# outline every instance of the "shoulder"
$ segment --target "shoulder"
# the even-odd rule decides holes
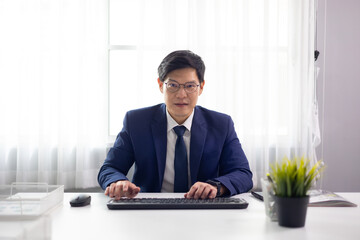
[[[166,106],[162,104],[158,104],[158,105],[151,106],[132,110],[128,111],[125,116],[123,122],[123,131],[134,132],[138,132],[145,131],[149,130],[149,129],[151,125],[154,121],[158,121],[160,122],[165,121],[162,119],[166,119],[165,107]]]
[[[229,115],[216,111],[207,109],[203,107],[199,106],[197,106],[195,110],[193,124],[195,128],[203,129],[207,131],[209,136],[211,135],[214,136],[219,139],[226,136],[235,132],[234,122],[233,121]]]

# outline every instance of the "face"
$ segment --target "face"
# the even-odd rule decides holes
[[[164,100],[167,107],[168,112],[172,117],[178,124],[182,124],[191,114],[193,110],[197,103],[198,98],[201,94],[203,90],[204,84],[204,80],[195,92],[191,93],[187,93],[184,89],[182,84],[179,90],[175,92],[171,92],[167,90],[165,82],[166,83],[171,80],[176,82],[180,84],[191,83],[200,84],[200,82],[197,76],[195,69],[191,68],[185,68],[183,69],[178,69],[168,73],[164,82],[162,82],[158,78],[158,82],[160,90],[164,95]]]

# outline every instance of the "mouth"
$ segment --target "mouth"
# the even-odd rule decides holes
[[[184,107],[189,105],[186,103],[175,103],[175,106],[180,107]]]

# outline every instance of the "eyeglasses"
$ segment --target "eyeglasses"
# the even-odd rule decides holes
[[[174,81],[169,81],[165,83],[168,91],[173,93],[178,91],[180,88],[180,86],[183,86],[184,90],[188,93],[194,93],[197,89],[199,85],[195,83],[191,83],[180,84]]]

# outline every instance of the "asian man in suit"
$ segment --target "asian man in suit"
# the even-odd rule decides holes
[[[252,187],[252,173],[234,128],[234,124],[230,116],[201,107],[196,105],[198,98],[203,92],[205,83],[204,79],[205,67],[204,63],[199,56],[190,51],[182,50],[173,52],[166,56],[161,63],[158,69],[159,76],[157,80],[160,92],[164,95],[165,103],[145,108],[128,111],[124,119],[123,127],[98,174],[98,180],[106,195],[118,199],[122,197],[134,198],[139,191],[146,192],[184,192],[184,197],[199,199],[214,198],[220,196],[229,196],[249,191]],[[132,183],[127,179],[126,175],[133,164],[135,164],[135,168]]]

